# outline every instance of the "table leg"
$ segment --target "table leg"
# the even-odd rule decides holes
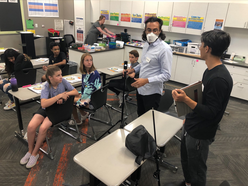
[[[106,82],[106,74],[103,74],[103,86],[105,86]]]
[[[18,121],[20,133],[18,134],[22,136],[20,137],[24,137],[24,134],[23,125],[21,113],[19,99],[15,97],[14,100],[15,98],[16,110]]]
[[[99,180],[94,176],[91,174],[90,175],[90,185],[88,186],[97,186],[100,182],[100,180]]]

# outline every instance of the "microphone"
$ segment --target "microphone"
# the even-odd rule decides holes
[[[124,70],[126,70],[128,65],[127,66],[128,62],[126,61],[124,61]]]

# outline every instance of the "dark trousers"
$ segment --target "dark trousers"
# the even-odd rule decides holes
[[[123,90],[124,82],[123,77],[122,79],[118,79],[110,80],[109,82],[108,89],[110,89],[112,91],[118,96],[120,92],[120,90]]]
[[[183,126],[182,132],[181,145],[181,162],[185,180],[187,183],[191,183],[191,186],[205,186],[206,184],[206,179],[207,167],[206,163],[208,156],[209,149],[209,145],[215,140],[211,139],[203,140],[196,139],[192,137],[185,131]]]
[[[138,116],[140,116],[148,111],[153,108],[156,110],[159,106],[159,104],[161,96],[160,94],[144,95],[140,95],[137,90],[136,96],[137,98],[137,110]]]

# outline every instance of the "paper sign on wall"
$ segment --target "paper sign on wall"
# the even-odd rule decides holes
[[[110,13],[110,20],[115,21],[119,21],[119,13],[117,12],[113,12],[115,13]]]
[[[130,22],[131,20],[131,15],[127,13],[121,13],[121,21],[126,22]]]
[[[54,19],[54,24],[55,30],[63,30],[63,19]]]
[[[101,15],[105,16],[106,20],[109,20],[109,10],[101,10]]]
[[[29,17],[59,17],[59,11],[58,4],[58,0],[27,0],[28,14]]]
[[[145,21],[151,17],[156,17],[156,13],[145,13],[145,17],[144,22],[145,24]]]
[[[174,27],[178,27],[185,28],[186,26],[186,22],[187,18],[182,16],[175,16],[174,15],[173,20],[172,26]]]
[[[216,19],[214,27],[215,30],[222,30],[223,28],[223,24],[224,20],[222,19]]]
[[[80,27],[75,28],[77,29],[77,41],[76,42],[82,43],[83,41],[83,29]]]
[[[142,15],[140,14],[132,14],[132,21],[130,22],[138,23],[142,23]]]
[[[163,21],[163,25],[168,26],[169,26],[170,21],[170,17],[160,16],[157,17],[159,18]]]
[[[27,29],[34,29],[34,27],[33,20],[29,19],[26,20],[26,25]]]
[[[196,16],[192,16],[188,19],[188,23],[187,28],[195,29],[200,30],[202,29],[203,23],[204,18],[202,17]]]

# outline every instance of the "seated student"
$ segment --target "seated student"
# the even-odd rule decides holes
[[[65,54],[62,52],[60,50],[59,44],[54,42],[51,42],[50,44],[50,48],[53,53],[49,58],[49,64],[48,66],[54,65],[55,66],[59,66],[60,68],[67,63],[67,59]],[[46,81],[46,77],[44,74],[41,79],[42,82],[45,82]],[[43,66],[43,70],[45,71],[47,70],[47,66]]]
[[[9,100],[5,105],[4,110],[9,110],[15,107],[15,104],[12,95],[7,92],[10,90],[11,90],[11,85],[9,80],[10,76],[16,72],[20,71],[26,68],[33,68],[33,66],[30,60],[30,59],[26,54],[22,54],[12,49],[8,49],[4,52],[5,68],[6,73],[7,71],[8,77],[8,78],[1,80],[0,81],[0,88],[3,92],[7,94],[9,98]]]
[[[119,100],[119,107],[123,106],[122,105],[122,98],[123,94],[119,91],[123,89],[124,83],[123,78],[121,79],[116,79],[110,80],[108,87],[109,89],[115,93]],[[131,68],[132,68],[139,64],[137,61],[138,61],[139,55],[138,51],[137,50],[133,50],[129,52],[129,59],[131,63],[130,69]],[[138,75],[137,73],[137,76],[135,76],[135,73],[132,74],[130,74],[128,75],[132,78],[137,77]]]
[[[80,63],[80,71],[82,74],[82,84],[81,93],[80,95],[75,97],[74,101],[75,105],[73,109],[73,116],[75,120],[78,125],[82,124],[83,122],[87,117],[89,113],[88,113],[82,110],[85,106],[87,109],[90,105],[91,94],[96,90],[100,88],[101,86],[101,80],[100,76],[98,72],[94,66],[92,56],[88,53],[86,53],[82,55]],[[79,120],[76,107],[80,108],[79,110],[81,114],[81,120]]]
[[[42,144],[45,139],[48,128],[52,126],[52,124],[46,114],[45,108],[50,106],[57,102],[57,104],[61,104],[68,99],[69,96],[77,96],[78,94],[77,90],[68,82],[62,78],[62,73],[59,67],[55,66],[51,66],[47,68],[46,75],[47,82],[45,83],[41,92],[41,107],[35,114],[31,120],[29,124],[27,129],[28,145],[29,150],[26,154],[20,161],[21,166],[26,164],[26,168],[32,168],[36,163],[39,157],[38,151]],[[40,125],[38,136],[36,142],[35,141],[36,130]]]

